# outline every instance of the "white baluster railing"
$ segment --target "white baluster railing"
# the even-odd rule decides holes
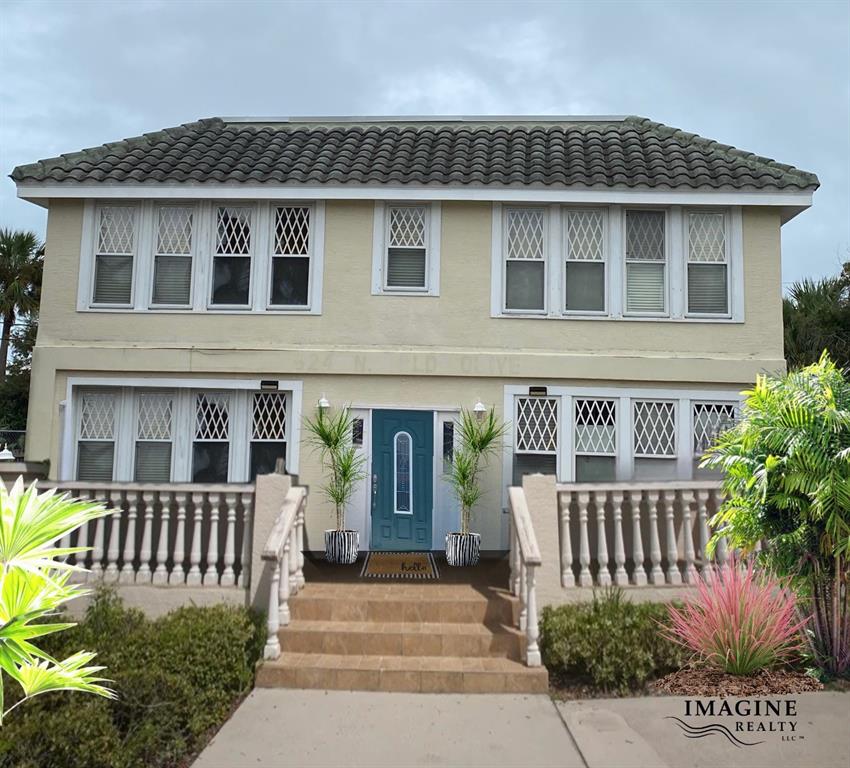
[[[674,481],[664,482],[592,484],[571,483],[556,485],[559,520],[561,585],[566,588],[580,586],[631,585],[636,587],[693,584],[710,561],[722,563],[728,559],[726,541],[720,538],[713,558],[707,557],[707,546],[711,537],[708,522],[722,502],[721,484],[717,481]],[[514,555],[512,551],[512,590],[516,595],[518,580]],[[594,553],[589,543],[595,535]]]
[[[252,513],[254,498],[254,485],[163,484],[60,482],[41,482],[40,487],[53,487],[76,498],[98,500],[113,511],[108,517],[102,517],[79,530],[69,541],[82,546],[88,544],[92,551],[79,559],[90,562],[89,580],[99,579],[124,585],[213,586],[247,588],[250,569]],[[218,534],[219,520],[227,524],[220,540]],[[201,574],[201,563],[206,564],[205,573]],[[236,551],[241,534],[242,547]],[[187,545],[190,541],[191,550],[187,557]],[[188,559],[188,573],[184,568]]]
[[[516,564],[519,570],[519,593],[512,590],[516,581],[512,573],[510,584],[513,594],[520,599],[520,629],[526,633],[526,664],[530,667],[541,666],[541,656],[538,643],[539,633],[539,625],[536,590],[536,570],[542,562],[525,495],[522,488],[512,487],[508,489],[511,518],[511,562]]]
[[[302,487],[292,487],[287,493],[280,511],[262,552],[262,559],[270,564],[272,573],[269,594],[267,625],[267,639],[264,651],[264,658],[271,660],[280,657],[281,649],[278,634],[280,627],[288,624],[290,619],[289,599],[304,583],[302,566],[303,560],[299,547],[303,539],[304,509],[306,498],[306,489]],[[290,566],[293,561],[295,565],[294,571]]]

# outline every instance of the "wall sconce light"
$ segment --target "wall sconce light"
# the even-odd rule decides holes
[[[473,412],[477,420],[480,421],[483,419],[487,411],[486,407],[479,399],[475,404],[473,408]]]
[[[330,407],[330,403],[323,393],[317,404],[320,412],[326,412]]]
[[[15,461],[16,459],[13,453],[9,450],[7,445],[3,443],[3,448],[0,452],[0,461]]]

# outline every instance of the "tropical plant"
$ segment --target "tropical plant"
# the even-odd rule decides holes
[[[816,363],[826,348],[835,364],[846,370],[850,367],[850,262],[846,262],[840,275],[816,281],[808,279],[792,284],[783,302],[785,356],[790,368]]]
[[[0,342],[0,382],[6,377],[8,353],[14,327],[17,319],[22,316],[30,316],[38,310],[43,269],[43,247],[34,233],[23,231],[15,231],[0,228],[0,318],[3,324],[3,330]]]
[[[724,502],[711,522],[715,529],[712,548],[720,537],[727,537],[732,546],[746,553],[754,550],[760,541],[767,540],[768,546],[758,559],[780,575],[792,577],[801,596],[800,607],[812,616],[812,625],[806,632],[809,650],[817,666],[832,675],[847,672],[850,655],[850,615],[848,611],[848,564],[850,560],[850,383],[825,352],[817,363],[779,377],[760,376],[752,390],[745,392],[741,421],[720,436],[702,461],[702,466],[724,470]]]
[[[797,617],[795,593],[784,582],[773,577],[765,570],[756,571],[754,559],[745,564],[733,560],[721,567],[706,569],[695,585],[696,594],[687,596],[682,607],[668,606],[670,626],[661,630],[668,638],[693,652],[699,661],[709,666],[733,675],[749,675],[791,660],[797,655],[802,645],[801,631],[808,620]]]
[[[480,471],[488,464],[490,458],[498,452],[502,440],[510,425],[499,420],[495,413],[495,409],[491,408],[479,417],[466,409],[462,409],[455,423],[456,439],[457,446],[453,454],[450,470],[446,476],[461,507],[461,533],[469,534],[472,510],[483,494],[479,480]]]
[[[351,415],[349,408],[343,408],[335,415],[330,415],[327,408],[319,407],[314,419],[307,417],[306,424],[309,435],[308,440],[312,447],[319,452],[326,480],[321,489],[324,494],[334,506],[336,517],[336,530],[343,531],[345,522],[345,508],[352,496],[358,483],[365,478],[365,457],[358,452],[352,441],[354,419]]]
[[[72,627],[74,623],[45,621],[56,614],[58,608],[70,600],[87,593],[80,585],[68,583],[72,573],[83,568],[67,563],[67,556],[87,551],[86,547],[54,547],[54,543],[88,521],[107,515],[107,510],[102,505],[71,499],[66,495],[56,496],[52,490],[39,495],[36,482],[25,489],[20,476],[9,491],[0,483],[0,669],[22,687],[24,696],[4,712],[3,681],[0,675],[0,719],[25,700],[49,691],[76,690],[111,697],[115,694],[101,684],[104,680],[97,675],[104,667],[88,665],[96,654],[79,650],[63,660],[57,660],[34,645],[33,640]]]

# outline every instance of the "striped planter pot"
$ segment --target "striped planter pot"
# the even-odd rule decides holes
[[[339,564],[353,564],[357,559],[359,547],[359,532],[352,530],[338,530],[333,529],[325,531],[325,555],[328,562]]]
[[[480,552],[480,534],[476,533],[470,533],[466,534],[454,532],[446,534],[446,556],[448,565],[462,567],[475,565],[479,562]]]

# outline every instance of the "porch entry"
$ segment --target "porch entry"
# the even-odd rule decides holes
[[[374,410],[372,414],[372,450],[371,549],[395,551],[429,551],[432,547],[433,490],[434,455],[433,450],[433,429],[434,415],[432,411]]]

